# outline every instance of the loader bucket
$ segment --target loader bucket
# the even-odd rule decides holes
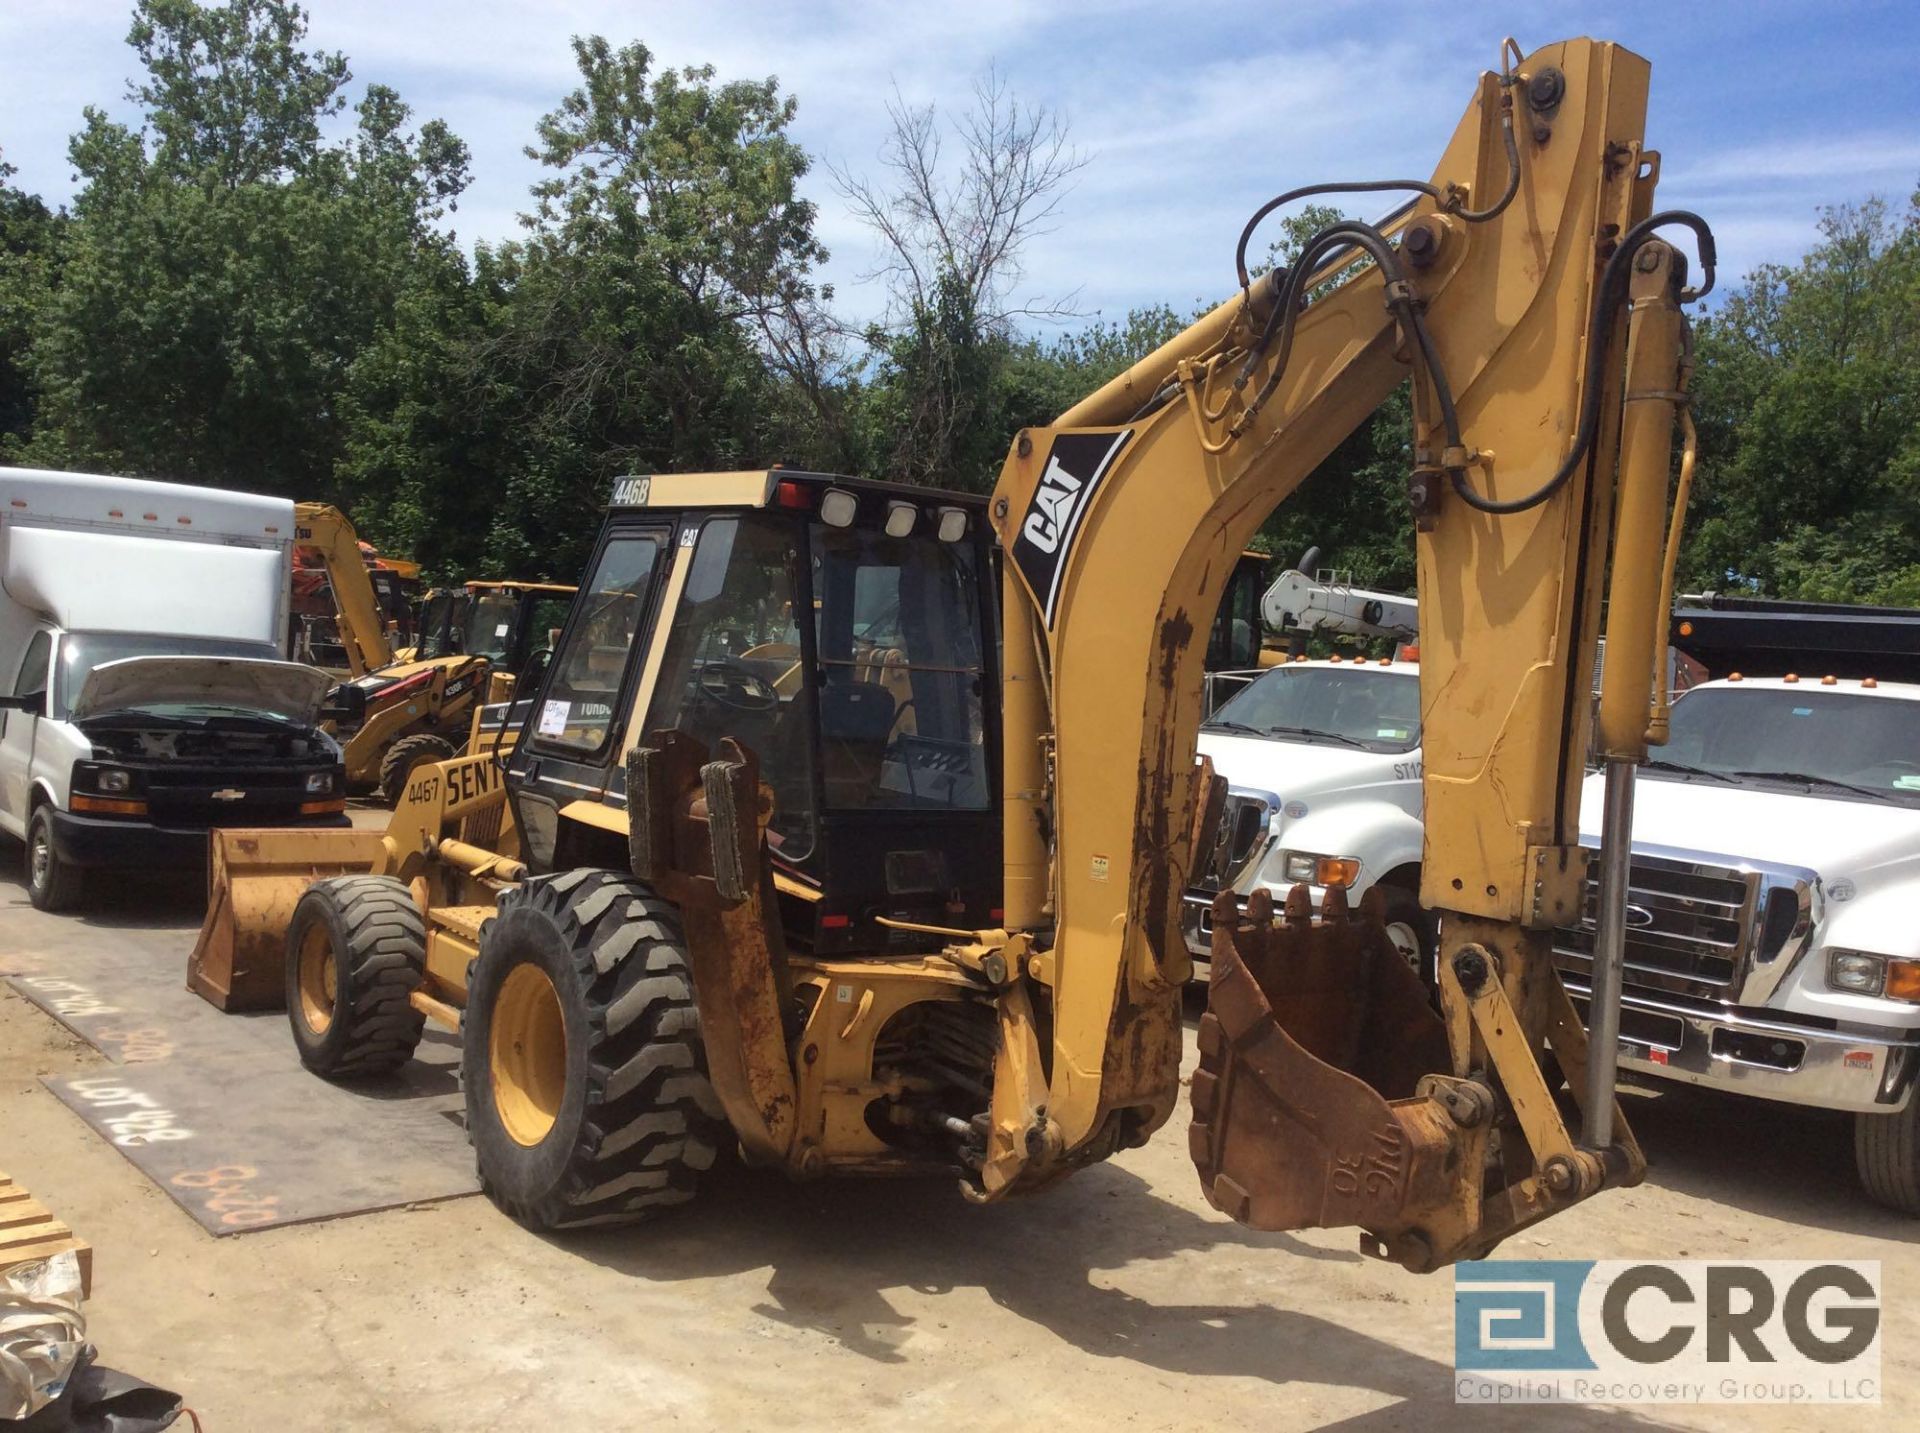
[[[1243,1223],[1268,1230],[1355,1225],[1391,1240],[1416,1228],[1418,1214],[1448,1201],[1462,1154],[1453,1122],[1437,1102],[1419,1093],[1423,1077],[1453,1070],[1445,1030],[1423,983],[1388,940],[1374,892],[1354,919],[1340,891],[1331,891],[1316,922],[1303,889],[1296,886],[1278,925],[1266,891],[1255,892],[1243,919],[1236,896],[1225,892],[1215,903],[1208,1007],[1199,1029],[1200,1066],[1191,1083],[1191,1152],[1209,1203]]]
[[[273,829],[212,830],[208,910],[188,963],[187,987],[225,1012],[285,1008],[285,936],[296,904],[314,880],[373,869],[381,853],[381,831]]]

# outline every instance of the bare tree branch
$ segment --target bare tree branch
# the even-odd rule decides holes
[[[1022,106],[998,72],[990,71],[974,84],[973,106],[950,126],[962,151],[953,177],[944,175],[942,133],[934,105],[909,106],[897,89],[887,108],[891,131],[878,156],[885,179],[876,182],[836,165],[829,168],[837,190],[859,219],[880,237],[882,253],[876,267],[862,277],[886,281],[889,294],[888,324],[896,327],[930,306],[941,281],[957,282],[983,328],[1004,332],[1018,319],[1059,320],[1078,316],[1074,297],[1015,299],[1025,277],[1022,255],[1030,241],[1053,231],[1062,201],[1089,158],[1071,145],[1068,122],[1044,106]]]

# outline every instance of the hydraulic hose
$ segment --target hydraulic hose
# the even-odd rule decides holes
[[[1443,212],[1453,213],[1468,223],[1485,222],[1501,214],[1517,194],[1521,175],[1521,160],[1514,127],[1513,90],[1518,77],[1511,68],[1520,51],[1510,36],[1501,46],[1501,123],[1503,143],[1508,165],[1508,179],[1503,193],[1491,206],[1478,210],[1464,208],[1458,188],[1450,185],[1444,190],[1430,182],[1417,180],[1330,182],[1299,187],[1269,200],[1254,212],[1241,232],[1235,251],[1236,273],[1244,295],[1252,286],[1245,256],[1256,228],[1274,211],[1297,200],[1324,195],[1387,192],[1410,192],[1432,198]],[[1306,267],[1303,261],[1294,268]]]
[[[1574,445],[1555,473],[1533,491],[1520,498],[1501,500],[1486,498],[1469,487],[1464,467],[1447,469],[1453,491],[1472,508],[1492,515],[1508,515],[1525,511],[1547,501],[1563,488],[1587,457],[1598,431],[1600,400],[1613,325],[1617,320],[1633,255],[1663,227],[1678,224],[1690,228],[1696,236],[1704,284],[1699,288],[1682,291],[1681,302],[1692,302],[1704,297],[1713,287],[1718,253],[1707,221],[1691,211],[1673,210],[1655,214],[1630,229],[1609,259],[1599,284],[1592,326],[1585,389]],[[1436,397],[1449,448],[1464,447],[1451,389],[1423,322],[1416,313],[1413,327]]]

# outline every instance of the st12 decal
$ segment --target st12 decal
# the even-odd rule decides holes
[[[1097,487],[1134,432],[1130,430],[1060,434],[1053,440],[1042,477],[1024,514],[1012,547],[1015,562],[1041,604],[1047,627],[1052,626],[1069,552]]]

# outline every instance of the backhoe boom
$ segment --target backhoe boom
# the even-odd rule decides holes
[[[1135,1141],[1167,1119],[1175,1096],[1181,1037],[1178,993],[1191,972],[1178,921],[1189,877],[1202,635],[1239,552],[1267,516],[1399,382],[1413,379],[1427,840],[1422,903],[1443,913],[1442,988],[1451,1063],[1430,1073],[1448,1083],[1468,1080],[1477,1128],[1447,1114],[1436,1088],[1372,1090],[1374,1118],[1391,1103],[1403,1125],[1441,1110],[1437,1133],[1383,1126],[1351,1132],[1398,1150],[1366,1178],[1387,1187],[1368,1225],[1397,1257],[1422,1268],[1480,1250],[1512,1228],[1643,1167],[1625,1126],[1607,1150],[1574,1147],[1538,1074],[1537,1051],[1550,1039],[1570,1075],[1584,1063],[1582,1041],[1548,959],[1551,927],[1577,921],[1587,861],[1578,844],[1578,795],[1589,722],[1586,693],[1610,548],[1616,571],[1658,573],[1678,352],[1678,256],[1645,233],[1634,236],[1634,313],[1665,311],[1635,355],[1638,444],[1620,454],[1621,367],[1627,337],[1611,255],[1650,210],[1657,159],[1641,149],[1649,66],[1616,45],[1580,40],[1547,47],[1481,84],[1425,195],[1388,229],[1397,245],[1346,250],[1298,289],[1342,277],[1269,346],[1277,283],[1235,297],[1046,429],[1018,435],[991,509],[1010,562],[1005,566],[1007,923],[1050,934],[1055,1040],[1047,1111],[1069,1151],[1110,1136]],[[1203,1170],[1223,1206],[1312,1145],[1331,1185],[1351,1181],[1335,1147],[1305,1133],[1317,1120],[1284,1090],[1254,1124],[1296,1121],[1297,1136],[1239,1158],[1228,1106],[1260,1079],[1232,1048],[1271,1029],[1271,988],[1259,1009],[1235,1014],[1204,1085],[1216,1100]],[[1480,1156],[1491,1110],[1509,1111],[1511,1179],[1480,1209]],[[1439,1186],[1413,1187],[1423,1140],[1467,1166]],[[1612,622],[1656,630],[1649,594],[1616,590]],[[1626,702],[1648,709],[1646,664],[1619,676]],[[1313,1199],[1258,1222],[1322,1223]],[[1615,488],[1642,493],[1630,524],[1615,527]],[[1520,505],[1573,455],[1580,461],[1537,501]],[[1261,987],[1293,979],[1282,955]],[[1516,105],[1522,148],[1508,159]]]

